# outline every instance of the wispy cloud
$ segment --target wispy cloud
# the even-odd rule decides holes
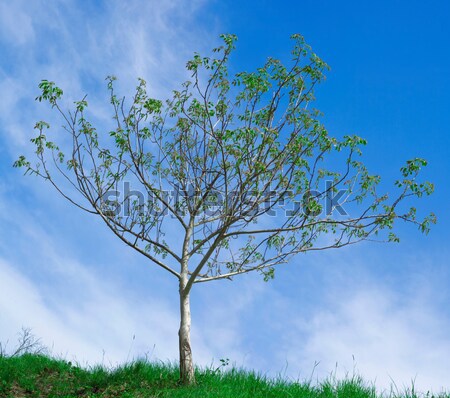
[[[124,3],[119,1],[90,3],[81,8],[76,1],[49,2],[37,1],[31,3],[19,0],[13,3],[2,3],[1,15],[2,29],[0,73],[4,106],[0,110],[1,133],[5,138],[3,145],[8,145],[15,151],[25,144],[36,119],[48,116],[47,110],[34,104],[34,98],[37,94],[37,83],[42,79],[54,80],[65,90],[68,104],[89,92],[95,113],[110,118],[110,112],[104,109],[108,104],[104,82],[105,77],[112,74],[120,78],[118,86],[122,94],[130,94],[138,76],[149,81],[151,95],[163,98],[187,78],[185,64],[195,51],[209,50],[217,37],[216,27],[196,23],[197,15],[205,9],[206,1],[131,1]]]
[[[26,44],[33,40],[34,36],[34,32],[32,19],[32,14],[29,13],[29,9],[25,8],[24,6],[27,2],[17,1],[13,3],[6,3],[4,2],[0,4],[0,31],[2,40],[7,42],[14,47]]]
[[[319,363],[314,372],[314,378],[322,379],[335,371],[338,378],[354,372],[364,375],[365,380],[376,381],[377,387],[389,389],[394,381],[398,388],[411,387],[412,380],[419,391],[434,390],[435,392],[450,385],[442,385],[450,369],[450,337],[447,332],[450,327],[450,319],[443,314],[439,300],[430,288],[437,285],[423,276],[417,275],[402,281],[403,286],[395,286],[372,274],[351,272],[357,261],[370,264],[371,260],[356,257],[344,268],[334,264],[341,272],[332,271],[326,283],[324,300],[315,310],[313,314],[298,314],[287,319],[282,348],[279,354],[279,363],[287,359],[291,376],[296,377],[295,371],[299,372],[302,378],[309,376],[307,372],[312,371],[316,362]],[[435,264],[442,263],[443,258],[437,255],[433,260]]]
[[[113,286],[98,281],[100,277],[93,281],[94,276],[92,272],[86,273],[80,265],[64,264],[73,269],[57,279],[61,285],[56,290],[67,288],[70,292],[60,296],[54,292],[50,293],[17,271],[14,266],[0,260],[1,289],[0,298],[2,317],[0,322],[2,329],[2,340],[13,340],[14,335],[23,326],[31,327],[36,336],[40,337],[45,345],[50,346],[54,355],[67,355],[68,359],[74,359],[92,364],[106,361],[106,365],[119,363],[150,352],[160,358],[176,358],[176,340],[177,318],[174,313],[155,297],[148,297],[139,305],[131,305],[126,294],[118,295]],[[82,285],[84,289],[77,294],[72,291],[70,284]],[[75,271],[78,276],[71,275]]]

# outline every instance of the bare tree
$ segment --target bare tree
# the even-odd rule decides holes
[[[109,133],[101,133],[89,122],[86,97],[76,103],[74,111],[65,111],[61,103],[62,90],[46,79],[40,83],[41,94],[36,100],[47,101],[59,112],[72,144],[69,150],[47,138],[48,123],[41,121],[36,124],[38,135],[31,140],[35,145],[38,163],[34,166],[22,155],[14,165],[43,178],[75,206],[99,217],[119,239],[179,280],[180,323],[179,334],[180,374],[182,382],[191,383],[195,380],[190,338],[191,319],[190,293],[194,284],[224,279],[257,270],[268,280],[274,276],[274,267],[287,261],[297,253],[343,247],[366,240],[399,241],[391,231],[396,219],[416,224],[424,233],[435,220],[434,214],[417,221],[415,208],[401,209],[400,205],[409,197],[420,197],[433,191],[433,184],[417,182],[416,178],[425,161],[417,158],[407,162],[397,183],[398,193],[393,197],[377,193],[378,176],[370,175],[360,160],[360,147],[366,142],[357,136],[331,137],[319,120],[320,112],[311,108],[315,87],[323,78],[327,65],[313,53],[300,35],[293,35],[292,61],[288,66],[270,57],[264,66],[251,73],[243,72],[230,76],[228,64],[236,39],[234,35],[222,35],[224,45],[213,50],[214,57],[195,56],[186,66],[193,76],[165,102],[148,97],[145,80],[140,79],[130,105],[115,94],[113,77],[106,78],[113,112],[114,125]],[[137,188],[129,190],[130,184]]]
[[[8,342],[4,343],[0,343],[0,357],[16,357],[20,356],[24,354],[43,354],[47,352],[47,348],[42,344],[40,339],[36,338],[33,334],[30,328],[22,327],[21,331],[18,335],[17,343],[15,347],[9,353],[7,348]]]

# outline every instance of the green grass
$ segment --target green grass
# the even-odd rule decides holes
[[[288,382],[281,379],[268,379],[255,373],[234,369],[228,371],[207,369],[196,371],[197,385],[190,387],[185,387],[178,384],[178,370],[175,365],[137,361],[113,370],[97,367],[84,369],[69,362],[35,354],[26,354],[16,357],[0,356],[0,398],[43,397],[56,397],[60,398],[71,397],[121,397],[125,398],[168,397],[260,398],[296,397],[301,398],[377,398],[381,396],[395,398],[413,398],[421,396],[415,393],[413,389],[400,393],[377,394],[374,386],[366,383],[357,375],[340,381],[331,378],[318,384]],[[428,398],[450,398],[450,393],[437,396],[426,394]]]

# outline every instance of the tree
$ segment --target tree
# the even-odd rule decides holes
[[[358,136],[331,137],[319,119],[321,113],[308,107],[314,101],[314,87],[323,80],[328,67],[311,49],[300,35],[293,35],[292,59],[288,66],[272,58],[254,72],[228,73],[229,58],[235,47],[236,36],[222,35],[223,45],[213,50],[213,57],[201,57],[198,53],[185,65],[192,76],[165,102],[149,97],[144,80],[140,79],[130,105],[116,95],[114,88],[115,77],[108,77],[107,81],[114,122],[109,133],[99,133],[90,121],[86,97],[76,102],[73,111],[67,111],[62,104],[62,90],[50,81],[44,80],[38,85],[42,93],[35,99],[48,102],[62,118],[71,144],[60,138],[58,145],[47,137],[48,123],[41,121],[36,124],[37,136],[32,138],[38,163],[33,165],[22,155],[13,165],[45,179],[64,197],[78,207],[101,218],[115,235],[151,262],[167,271],[179,281],[180,322],[179,335],[180,376],[183,383],[193,383],[195,379],[190,339],[190,292],[195,284],[223,279],[254,271],[261,273],[266,281],[274,277],[274,267],[287,261],[295,254],[342,247],[366,240],[399,241],[392,231],[395,221],[399,219],[414,224],[426,233],[435,219],[433,213],[418,221],[415,208],[400,209],[405,199],[433,193],[433,184],[417,181],[418,172],[427,161],[417,158],[408,161],[401,171],[401,178],[396,182],[398,193],[393,197],[378,194],[379,176],[369,174],[360,158],[360,148],[367,142]],[[130,192],[131,182],[139,189]]]

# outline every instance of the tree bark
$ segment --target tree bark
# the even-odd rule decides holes
[[[195,383],[194,366],[190,342],[191,315],[190,310],[190,299],[189,294],[184,291],[185,284],[182,277],[180,284],[180,314],[181,316],[179,334],[179,351],[180,359],[179,363],[180,367],[180,380],[182,384],[190,385]]]

